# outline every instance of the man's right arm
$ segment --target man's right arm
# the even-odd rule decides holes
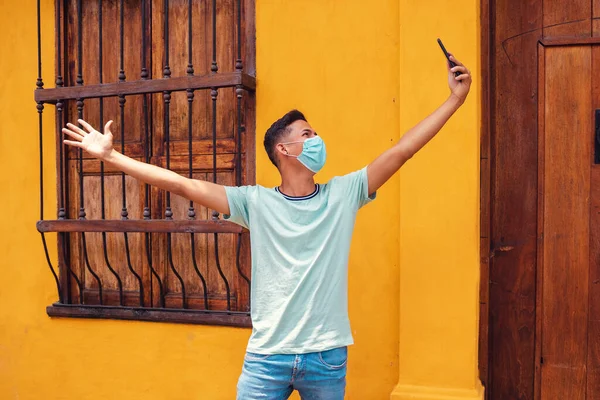
[[[193,201],[196,203],[224,214],[230,214],[228,201],[224,186],[210,182],[186,178],[174,172],[160,167],[135,160],[120,153],[113,149],[103,160],[130,176],[148,184],[181,196]]]
[[[112,121],[107,123],[103,134],[96,130],[89,124],[83,120],[78,120],[85,129],[84,130],[70,123],[62,131],[73,139],[63,141],[68,145],[82,149],[92,156],[112,165],[117,169],[143,182],[186,198],[206,207],[217,211],[223,214],[229,214],[230,210],[228,200],[224,186],[208,182],[186,178],[174,172],[160,167],[135,160],[120,153],[113,148],[113,136],[110,129]]]

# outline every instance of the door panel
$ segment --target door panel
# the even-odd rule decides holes
[[[590,201],[592,146],[591,136],[593,132],[591,95],[592,79],[592,46],[565,46],[543,48],[544,56],[539,68],[543,69],[544,82],[542,115],[538,116],[544,120],[539,152],[543,184],[541,194],[542,253],[538,255],[540,269],[538,285],[542,297],[538,320],[541,325],[541,353],[543,360],[541,371],[541,399],[586,400],[586,376],[588,352],[587,344],[588,332],[590,253]]]

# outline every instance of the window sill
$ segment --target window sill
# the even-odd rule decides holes
[[[130,320],[158,322],[211,325],[241,327],[251,327],[251,323],[250,314],[245,312],[210,311],[181,309],[155,308],[127,307],[88,305],[71,305],[58,303],[54,303],[46,308],[48,316],[55,317]]]

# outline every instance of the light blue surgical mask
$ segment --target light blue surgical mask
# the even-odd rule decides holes
[[[326,159],[326,150],[324,142],[319,136],[315,136],[302,141],[288,142],[283,144],[303,143],[303,147],[302,151],[298,156],[286,154],[291,157],[296,157],[300,163],[304,165],[306,168],[315,173],[319,172],[324,166]]]

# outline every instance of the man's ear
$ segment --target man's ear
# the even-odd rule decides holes
[[[279,150],[277,151],[284,155],[288,155],[289,153],[287,149],[283,144],[280,143],[276,145],[276,149]]]

